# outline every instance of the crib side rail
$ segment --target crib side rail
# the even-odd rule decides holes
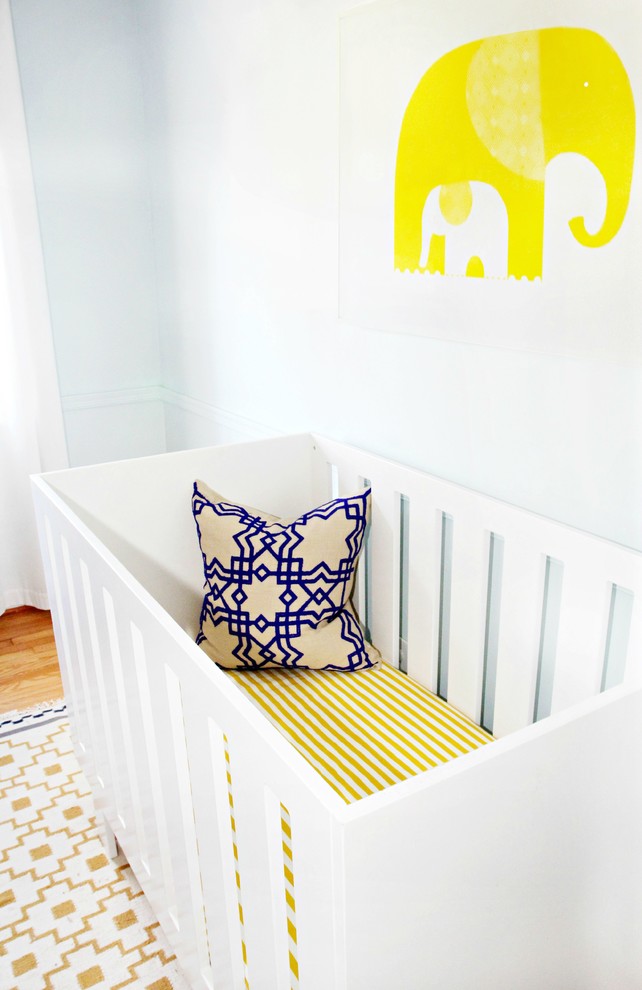
[[[348,961],[348,984],[352,990],[399,987],[446,990],[514,988],[521,990],[627,988],[642,986],[640,874],[642,870],[642,778],[638,769],[642,742],[642,690],[619,687],[527,729],[431,771],[423,782],[416,778],[401,784],[394,800],[387,791],[351,806],[345,842]],[[386,892],[369,927],[363,925],[371,903],[381,889]],[[374,961],[371,947],[375,943],[381,950]]]
[[[56,634],[75,749],[93,791],[96,808],[106,834],[115,833],[192,986],[201,990],[322,990],[343,990],[341,932],[343,882],[339,870],[341,838],[333,812],[342,802],[238,690],[205,656],[85,529],[43,482],[35,481],[35,499]]]
[[[500,737],[622,682],[634,684],[642,677],[642,554],[338,442],[315,436],[319,474],[325,470],[336,491],[346,492],[370,484],[374,495],[371,533],[359,580],[359,609],[373,640],[386,657]]]

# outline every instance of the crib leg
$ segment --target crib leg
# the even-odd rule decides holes
[[[101,811],[96,813],[96,822],[100,838],[107,854],[110,859],[116,859],[119,853],[116,837]]]

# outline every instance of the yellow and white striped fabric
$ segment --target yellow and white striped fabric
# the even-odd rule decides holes
[[[312,670],[292,671],[271,669],[255,672],[230,671],[229,675],[345,801],[350,803],[491,742],[493,738],[469,719],[404,674],[386,663],[377,668],[347,674]]]

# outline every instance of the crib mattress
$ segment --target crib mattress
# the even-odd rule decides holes
[[[349,673],[341,673],[305,670],[296,672],[273,669],[256,672],[229,671],[229,676],[348,804],[489,743],[493,737],[464,715],[401,672],[384,662],[377,668]]]

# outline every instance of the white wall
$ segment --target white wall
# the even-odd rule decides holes
[[[316,429],[407,461],[489,493],[609,537],[642,548],[642,471],[640,461],[642,426],[642,371],[637,367],[444,343],[427,339],[370,332],[337,320],[338,220],[338,14],[350,5],[339,0],[246,0],[241,4],[216,3],[211,0],[141,0],[141,36],[145,38],[144,69],[154,152],[153,182],[160,291],[162,382],[174,393],[279,430]],[[190,443],[190,423],[173,428],[181,443]]]
[[[561,520],[642,548],[642,370],[638,367],[446,343],[423,338],[372,332],[338,322],[338,19],[349,0],[109,0],[12,0],[48,275],[56,347],[72,463],[84,462],[278,431],[313,429],[365,446]]]
[[[160,370],[148,166],[148,152],[135,4],[132,0],[12,0],[11,6],[30,145],[44,254],[58,371],[70,457],[72,464],[159,451],[165,444],[162,404],[151,407],[143,390],[159,384]]]

